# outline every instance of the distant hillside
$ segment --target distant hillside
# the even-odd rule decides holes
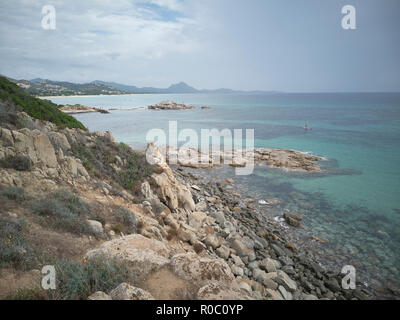
[[[94,82],[82,84],[78,84],[67,82],[52,81],[50,80],[37,78],[29,81],[27,80],[10,80],[14,82],[19,86],[25,89],[29,94],[39,96],[70,95],[109,95],[122,94],[126,92],[124,92],[113,87],[108,85],[96,83]]]
[[[20,87],[6,78],[1,76],[0,77],[0,102],[1,106],[7,106],[16,110],[14,111],[23,111],[32,117],[41,120],[46,120],[54,123],[60,126],[65,126],[71,128],[77,128],[86,130],[84,125],[73,117],[64,113],[58,109],[57,105],[49,101],[33,97]],[[7,115],[11,111],[1,110],[4,114],[0,114],[0,118]]]
[[[172,84],[169,88],[141,87],[131,86],[113,82],[106,82],[97,80],[93,82],[93,83],[111,86],[119,90],[124,91],[130,93],[154,93],[173,94],[196,93],[221,94],[227,94],[232,93],[243,94],[247,93],[252,94],[265,94],[276,93],[272,91],[241,91],[223,88],[211,90],[203,89],[204,90],[199,90],[189,85],[184,82],[180,82],[176,84]]]
[[[217,94],[270,94],[276,92],[270,91],[241,91],[224,88],[210,90],[206,89],[199,90],[183,82],[176,83],[171,85],[167,88],[145,87],[139,87],[131,85],[127,85],[114,82],[108,82],[97,80],[89,83],[79,84],[68,82],[47,80],[47,79],[36,78],[31,80],[20,80],[8,79],[26,90],[29,94],[37,96],[74,95],[116,95],[129,93],[138,94],[150,93],[155,94],[181,94],[194,93]]]
[[[119,90],[131,93],[157,93],[161,94],[176,93],[176,94],[181,93],[199,93],[200,91],[190,86],[183,82],[178,83],[174,84],[167,88],[144,87],[139,87],[126,85],[113,82],[106,82],[97,80],[93,82],[93,83],[111,86]]]

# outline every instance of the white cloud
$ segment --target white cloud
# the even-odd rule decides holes
[[[153,19],[159,14],[148,7],[143,7],[143,1],[128,1],[124,0],[115,2],[98,0],[84,1],[53,1],[57,14],[57,27],[55,31],[44,30],[40,28],[41,14],[41,7],[46,1],[29,2],[22,0],[0,4],[0,39],[1,43],[0,52],[3,61],[0,65],[0,72],[7,73],[11,67],[19,70],[21,74],[27,68],[37,71],[42,64],[43,70],[49,74],[48,65],[57,65],[60,70],[62,66],[66,67],[79,64],[98,65],[99,70],[110,68],[108,64],[119,60],[124,63],[146,60],[161,59],[169,55],[188,53],[201,50],[195,37],[189,36],[196,27],[196,21],[191,17],[184,15],[182,6],[179,1],[169,0],[152,0],[144,2],[153,3],[166,10],[180,11],[180,16],[176,19]],[[10,65],[10,60],[15,61]]]

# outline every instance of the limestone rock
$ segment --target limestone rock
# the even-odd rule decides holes
[[[144,290],[130,285],[126,283],[121,283],[121,284],[111,291],[110,294],[113,300],[154,300],[154,297],[148,292]]]
[[[278,290],[281,294],[284,299],[287,300],[292,300],[293,298],[292,294],[286,290],[283,286],[280,285],[278,288]]]
[[[231,268],[232,271],[235,276],[240,276],[241,278],[244,274],[244,270],[241,268],[235,265],[232,265]]]
[[[92,220],[86,220],[86,221],[90,228],[92,232],[96,234],[96,235],[100,235],[103,234],[103,228],[102,224],[98,221]]]
[[[89,258],[100,255],[104,255],[117,258],[123,260],[127,263],[130,270],[134,274],[143,276],[164,266],[169,263],[169,251],[163,243],[153,239],[149,239],[137,234],[135,234],[112,240],[104,243],[97,249],[89,251],[86,255]]]
[[[228,259],[230,255],[230,251],[229,248],[224,245],[221,245],[216,251],[217,255],[222,258],[226,260]]]
[[[274,279],[273,280],[285,287],[288,290],[292,292],[296,291],[297,290],[297,286],[296,282],[289,277],[284,271],[280,270],[278,270],[277,273],[277,277]]]
[[[217,249],[221,244],[221,238],[219,237],[215,234],[208,234],[205,240],[206,245],[210,246],[214,249]]]
[[[268,273],[272,272],[276,272],[279,267],[280,267],[280,263],[277,261],[273,259],[269,258],[266,258],[262,260],[259,265],[260,269],[267,271]]]
[[[98,291],[88,297],[88,300],[112,300],[111,296],[110,296],[105,293],[101,291]]]
[[[231,246],[236,252],[239,257],[246,257],[250,255],[253,251],[246,246],[241,240],[237,239],[236,239],[232,242]]]
[[[185,254],[179,254],[172,257],[171,263],[174,273],[183,278],[190,281],[207,281],[211,280],[222,281],[227,281],[229,282],[234,280],[234,276],[231,271],[230,267],[228,265],[225,261],[218,259],[212,259],[199,257],[197,254],[191,253],[187,253]]]
[[[202,226],[204,221],[207,219],[207,215],[202,212],[199,212],[195,211],[197,212],[192,212],[189,216],[188,220],[189,226],[191,226],[193,228],[198,229]]]
[[[266,289],[267,296],[272,300],[284,300],[284,299],[280,293],[278,291],[270,289]]]
[[[240,291],[240,287],[231,286],[219,283],[210,283],[200,288],[197,294],[198,299],[203,300],[248,300],[253,299],[249,296],[244,294]]]
[[[43,162],[43,163],[49,167],[53,168],[57,167],[58,162],[55,153],[55,151],[49,139],[46,135],[40,133],[33,136],[33,142],[36,152],[38,159]]]

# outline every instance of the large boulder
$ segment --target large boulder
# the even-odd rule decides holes
[[[254,251],[247,247],[241,240],[237,239],[235,239],[231,244],[231,248],[234,249],[239,257],[246,257],[253,253],[254,253]]]
[[[112,298],[108,295],[105,293],[101,291],[98,291],[88,297],[88,300],[112,300]]]
[[[98,221],[94,220],[86,220],[86,222],[88,225],[90,229],[94,234],[98,235],[102,235],[103,233],[103,228],[102,224]]]
[[[33,137],[33,142],[37,156],[38,160],[39,160],[49,167],[53,168],[57,167],[58,164],[54,149],[47,135],[42,134],[39,132],[35,132],[35,134]]]
[[[64,152],[69,151],[71,148],[71,146],[66,136],[63,134],[59,132],[50,132],[49,131],[48,136],[53,145],[55,149],[60,149]]]
[[[292,226],[297,227],[299,226],[301,221],[302,221],[302,217],[298,214],[294,213],[284,213],[284,217],[287,223]]]
[[[141,235],[135,234],[136,235],[131,235],[105,242],[97,249],[89,251],[86,255],[89,259],[95,256],[104,255],[110,257],[115,257],[126,262],[131,272],[137,276],[143,276],[151,272],[155,271],[169,263],[169,251],[162,242],[152,239],[146,238]]]
[[[112,300],[154,300],[154,297],[148,292],[142,289],[132,286],[129,284],[125,283],[121,283],[121,284],[111,291],[110,294]]]
[[[177,181],[172,171],[166,162],[164,155],[158,147],[153,143],[149,143],[146,152],[146,159],[151,163],[157,165],[162,172],[153,174],[152,177],[155,184],[157,186],[155,191],[159,197],[171,210],[175,210],[179,208],[182,208],[189,211],[195,211],[195,204],[191,192],[188,188]]]
[[[247,300],[254,299],[244,290],[240,291],[240,287],[231,285],[227,285],[222,283],[209,283],[204,286],[200,288],[197,294],[197,298],[201,300]]]
[[[160,174],[153,174],[152,177],[157,187],[156,191],[161,200],[172,210],[176,210],[180,207],[189,211],[195,211],[195,204],[193,200],[192,195],[189,189],[185,186],[179,183],[175,178],[170,168],[168,167]]]
[[[172,257],[171,261],[171,265],[174,273],[179,276],[189,281],[209,281],[213,280],[215,281],[230,282],[234,280],[234,276],[228,264],[224,261],[220,259],[212,259],[199,257],[197,254],[191,253],[187,253],[185,254],[178,254]]]

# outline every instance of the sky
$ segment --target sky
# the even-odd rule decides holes
[[[19,79],[41,78],[82,83],[97,80],[110,81],[139,86],[167,87],[173,83],[183,81],[199,89],[230,88],[240,90],[267,90],[293,92],[357,92],[400,91],[400,0],[300,0],[186,0],[70,0],[66,1],[50,0],[1,0],[0,5],[0,74]],[[56,10],[56,30],[46,30],[42,28],[42,8],[46,5],[53,5]],[[356,30],[346,30],[342,28],[342,8],[346,5],[353,5],[356,10]]]

